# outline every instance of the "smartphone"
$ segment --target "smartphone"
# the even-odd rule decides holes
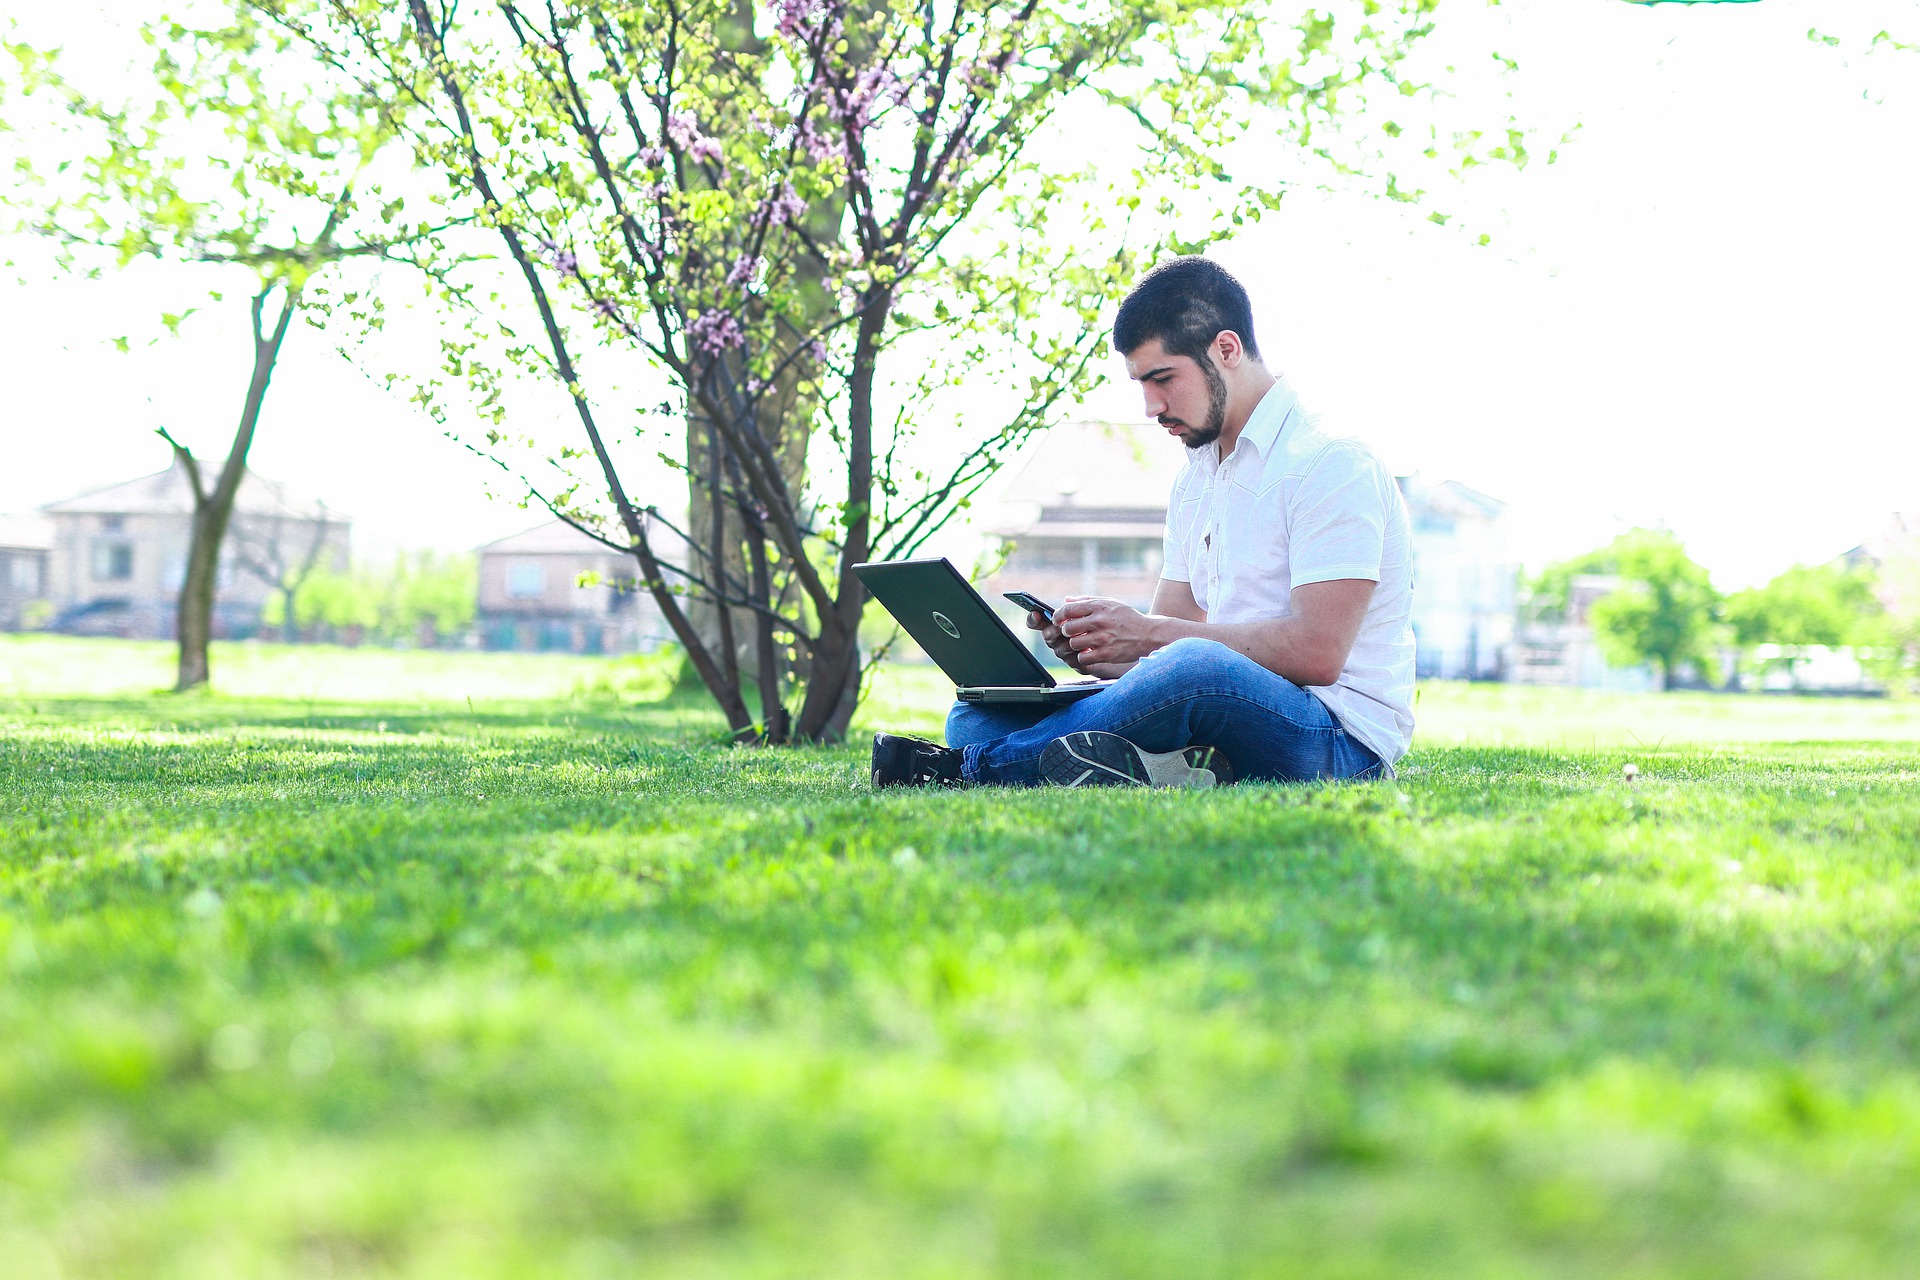
[[[1054,606],[1047,604],[1031,594],[1023,591],[1003,592],[1003,597],[1031,612],[1039,612],[1049,624],[1053,621]]]

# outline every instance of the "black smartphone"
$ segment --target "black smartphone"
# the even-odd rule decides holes
[[[1003,597],[1031,612],[1039,612],[1050,624],[1053,619],[1054,607],[1040,600],[1031,594],[1023,591],[1003,592]]]

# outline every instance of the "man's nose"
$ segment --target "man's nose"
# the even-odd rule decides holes
[[[1144,413],[1150,418],[1159,419],[1166,411],[1166,400],[1156,387],[1146,386],[1143,390]]]

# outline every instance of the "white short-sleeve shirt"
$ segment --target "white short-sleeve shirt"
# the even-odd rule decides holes
[[[1355,440],[1326,437],[1307,419],[1293,390],[1281,379],[1258,404],[1229,457],[1221,461],[1217,444],[1193,451],[1170,496],[1162,577],[1187,583],[1209,623],[1235,623],[1287,617],[1294,587],[1338,579],[1365,579],[1378,583],[1345,667],[1334,685],[1309,687],[1346,729],[1390,765],[1407,751],[1413,733],[1414,639],[1411,623],[1412,557],[1408,520],[1397,483],[1365,446]]]

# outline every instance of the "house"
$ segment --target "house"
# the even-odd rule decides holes
[[[632,557],[614,551],[562,521],[556,520],[480,547],[476,625],[483,644],[490,649],[614,653],[651,649],[669,638],[668,630],[652,599],[634,584],[636,568]]]
[[[1002,600],[1000,592],[1021,589],[1056,604],[1069,595],[1100,595],[1118,598],[1143,609],[1149,606],[1160,572],[1169,490],[1184,461],[1184,449],[1168,449],[1161,433],[1097,422],[1081,422],[1054,427],[1040,438],[1000,498],[998,518],[988,532],[1000,540],[1006,558],[999,569],[976,586],[1043,658],[1048,656],[1036,633],[1024,631],[1021,609]]]
[[[42,517],[0,517],[0,631],[18,631],[33,621],[33,607],[43,603],[47,584],[47,563],[51,541],[51,524]]]
[[[1891,612],[1903,616],[1920,615],[1920,511],[1892,514],[1880,529],[1861,544],[1843,553],[1838,559],[1847,567],[1864,567],[1874,571],[1882,604]]]
[[[1007,555],[1001,568],[978,586],[997,608],[1003,590],[1023,589],[1055,603],[1069,594],[1111,596],[1143,609],[1149,606],[1159,577],[1169,491],[1187,455],[1156,432],[1104,423],[1076,423],[1053,429],[1039,441],[1001,497],[1001,516],[990,532],[1000,539]],[[1415,558],[1414,624],[1419,675],[1429,678],[1499,679],[1504,676],[1513,636],[1519,566],[1506,544],[1505,504],[1454,481],[1429,483],[1415,475],[1398,480],[1408,510]],[[1017,606],[1006,605],[1005,616],[1040,652],[1037,634],[1020,631]]]
[[[177,596],[183,582],[193,516],[192,482],[178,461],[168,470],[88,492],[41,509],[52,525],[45,592],[54,612],[48,626],[71,633],[167,639],[176,633]],[[322,563],[344,572],[349,550],[350,521],[321,502],[248,471],[240,486],[218,565],[213,627],[217,638],[246,638],[258,631],[262,608],[284,581]]]
[[[1601,689],[1618,692],[1646,692],[1657,688],[1653,671],[1647,664],[1614,668],[1601,652],[1590,621],[1592,605],[1619,588],[1622,580],[1612,574],[1581,574],[1571,578],[1564,617],[1528,620],[1517,627],[1507,678],[1515,683]]]
[[[1417,473],[1397,479],[1408,513],[1415,560],[1415,584],[1412,625],[1416,636],[1416,674],[1421,678],[1466,679],[1504,679],[1514,635],[1520,565],[1507,544],[1505,504],[1456,481],[1426,482]]]

